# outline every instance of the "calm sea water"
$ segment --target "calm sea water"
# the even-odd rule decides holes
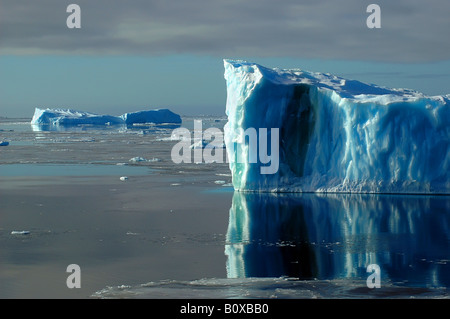
[[[92,281],[81,297],[108,298],[382,298],[388,297],[449,298],[450,278],[450,196],[315,194],[249,194],[234,192],[230,186],[231,177],[226,163],[175,165],[170,158],[170,151],[175,142],[169,138],[174,127],[97,127],[83,126],[61,130],[31,127],[26,120],[3,120],[0,124],[0,139],[9,141],[11,145],[0,148],[0,188],[7,195],[9,186],[20,180],[20,187],[24,187],[23,200],[32,195],[24,191],[39,184],[39,180],[52,178],[97,177],[110,178],[120,186],[109,186],[107,196],[133,198],[115,212],[104,216],[73,212],[77,233],[62,222],[54,225],[54,220],[25,223],[31,230],[31,236],[17,238],[5,224],[0,227],[0,242],[2,246],[0,275],[1,297],[33,296],[30,286],[13,284],[21,279],[20,272],[32,273],[70,259],[76,255],[80,264],[95,264],[101,269],[97,254],[103,255],[104,268],[90,276],[83,276],[83,282]],[[12,202],[0,196],[1,215],[9,216],[14,212],[16,223],[37,211],[40,207],[23,208],[18,200]],[[46,243],[53,241],[68,242],[57,249],[58,257],[47,261],[36,255],[36,249],[45,239]],[[366,269],[371,264],[378,264],[381,288],[369,288],[366,281],[372,273]],[[203,117],[203,128],[224,126],[225,118]],[[98,249],[84,255],[74,247],[88,242],[98,245]],[[139,192],[117,180],[121,176],[136,177]],[[63,283],[59,286],[55,284],[56,294],[71,297]],[[140,209],[138,203],[146,200],[153,203],[155,208]],[[184,118],[182,126],[192,129],[194,118]],[[106,218],[110,226],[99,239],[98,234]],[[53,210],[50,198],[43,206]],[[13,258],[19,248],[22,254]],[[70,242],[65,236],[70,233]]]

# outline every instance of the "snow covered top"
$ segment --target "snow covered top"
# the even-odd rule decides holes
[[[275,84],[305,84],[336,92],[342,98],[351,99],[355,102],[364,102],[386,104],[400,102],[412,102],[421,98],[426,98],[448,104],[450,100],[450,94],[439,96],[428,96],[420,92],[411,89],[399,88],[389,88],[378,86],[374,84],[368,84],[355,80],[351,80],[327,73],[312,72],[299,69],[293,69],[267,68],[257,64],[239,60],[234,60],[224,59],[225,72],[233,72],[235,77],[238,69],[242,70],[242,77],[248,77],[251,73],[256,84],[263,78]]]

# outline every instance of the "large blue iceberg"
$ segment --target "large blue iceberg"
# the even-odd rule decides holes
[[[227,95],[226,113],[228,117],[224,136],[234,189],[241,191],[278,192],[345,192],[368,193],[431,193],[450,194],[450,94],[439,96],[430,96],[408,89],[391,89],[342,78],[333,75],[299,70],[268,69],[257,64],[240,61],[224,60]],[[274,164],[267,162],[267,156],[262,160],[255,161],[255,146],[250,144],[249,129],[259,132],[259,141],[266,139],[266,144],[270,144],[273,127],[278,129],[277,148],[264,147],[275,163],[276,171],[264,174],[262,168]]]
[[[182,120],[180,116],[167,109],[163,109],[147,110],[129,113],[126,113],[120,116],[102,115],[68,109],[44,109],[36,108],[34,115],[31,121],[32,125],[70,126],[83,125],[114,125],[118,124],[127,125],[151,123],[158,124],[164,124],[169,123],[174,124],[180,124]]]

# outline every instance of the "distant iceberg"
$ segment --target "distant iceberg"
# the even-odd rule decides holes
[[[81,125],[115,125],[120,124],[124,125],[143,124],[147,123],[162,124],[170,123],[173,124],[180,124],[182,120],[180,116],[167,109],[163,109],[147,110],[129,113],[126,113],[120,116],[102,115],[86,112],[67,109],[44,109],[36,108],[34,115],[31,121],[32,125],[72,126]]]
[[[430,96],[408,89],[391,89],[342,78],[333,75],[297,70],[268,69],[257,64],[240,61],[224,60],[227,95],[226,113],[229,119],[223,130],[228,158],[235,159],[238,153],[245,161],[230,161],[233,185],[236,190],[264,192],[345,192],[368,193],[433,193],[450,194],[450,94],[439,96]],[[268,165],[259,161],[255,163],[248,161],[252,149],[244,144],[238,149],[235,144],[243,142],[241,134],[250,128],[279,128],[279,167],[275,174],[261,174],[260,168]]]

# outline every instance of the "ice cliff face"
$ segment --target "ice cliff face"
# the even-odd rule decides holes
[[[226,112],[229,120],[225,127],[225,141],[235,190],[247,191],[308,192],[435,193],[450,193],[450,95],[430,97],[416,91],[404,89],[390,89],[341,78],[333,75],[296,70],[269,69],[256,64],[239,61],[224,60],[225,77],[227,84],[227,97]],[[243,143],[243,135],[249,129],[279,128],[279,168],[274,174],[261,174],[261,167],[269,165],[259,161],[252,163],[248,159],[252,152],[252,147]],[[232,160],[238,155],[245,160],[241,161]],[[270,141],[270,136],[258,136]]]
[[[160,124],[167,123],[181,123],[181,117],[167,109],[147,110],[129,113],[126,113],[120,116],[103,115],[67,109],[44,109],[36,108],[31,123],[33,125],[39,125],[70,126],[90,124],[88,125],[122,124],[131,125],[135,124],[150,123]]]

